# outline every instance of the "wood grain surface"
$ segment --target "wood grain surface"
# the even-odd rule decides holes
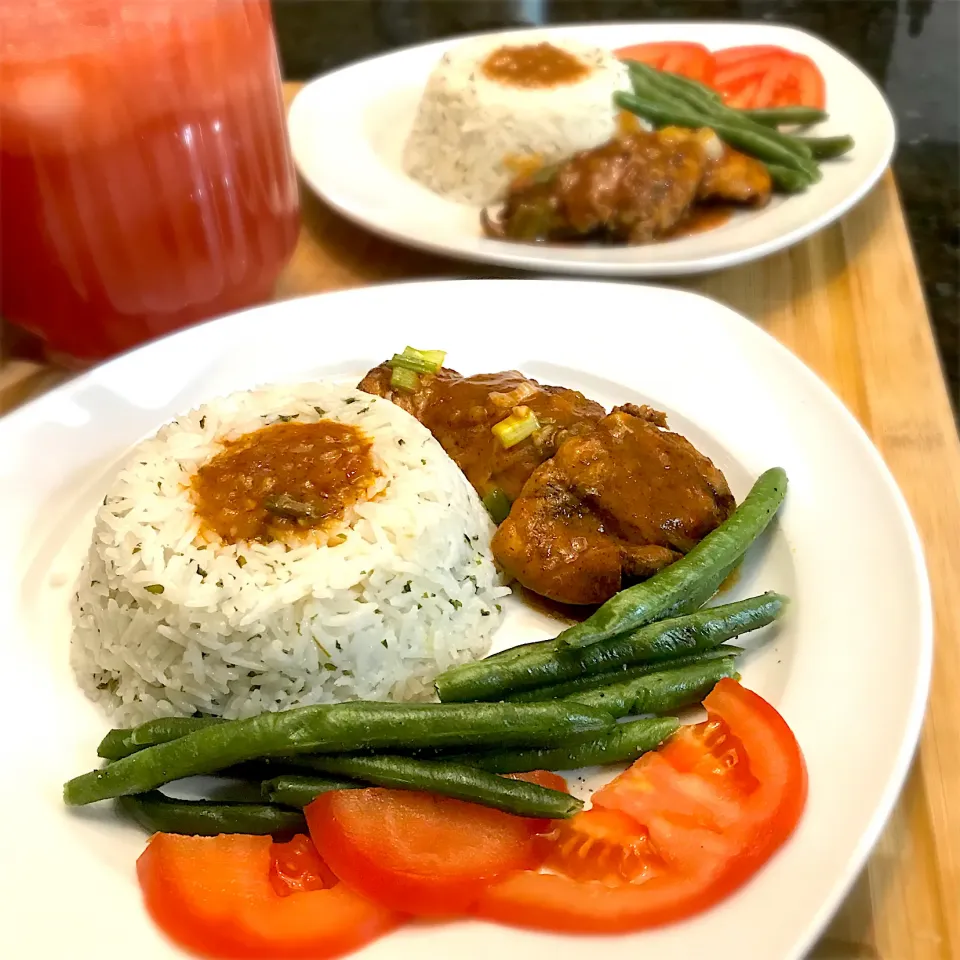
[[[925,545],[935,604],[936,651],[928,714],[912,772],[893,815],[863,873],[811,956],[817,960],[953,960],[960,957],[960,601],[960,445],[894,181],[889,172],[871,194],[840,222],[794,248],[762,261],[682,283],[738,309],[788,347],[831,386],[874,440],[906,496]],[[303,222],[298,249],[276,288],[277,299],[408,278],[439,276],[508,276],[505,271],[439,259],[385,242],[343,221],[302,187]],[[36,343],[8,328],[0,331],[0,413],[60,382],[67,375],[42,363]],[[287,84],[288,99],[297,88]]]

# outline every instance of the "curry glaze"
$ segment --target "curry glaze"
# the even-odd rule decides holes
[[[483,73],[489,79],[513,86],[532,88],[543,88],[574,83],[589,74],[589,67],[572,54],[549,43],[543,43],[515,46],[505,45],[494,50],[485,60],[482,66]]]
[[[343,520],[347,509],[363,499],[378,474],[372,456],[372,443],[357,427],[328,420],[312,423],[278,422],[223,443],[223,450],[197,471],[190,488],[195,510],[205,531],[215,533],[224,543],[284,541],[308,537],[312,531],[331,529]]]

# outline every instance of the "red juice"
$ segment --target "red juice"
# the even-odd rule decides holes
[[[0,315],[42,337],[50,354],[83,364],[94,361],[199,320],[265,300],[295,246],[299,224],[296,180],[288,145],[273,29],[267,0],[0,0]]]

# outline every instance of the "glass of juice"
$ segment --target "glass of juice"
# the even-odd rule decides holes
[[[268,0],[0,0],[0,317],[40,336],[51,358],[83,366],[194,322],[267,299],[295,244],[299,225],[297,184],[286,135],[279,68]]]

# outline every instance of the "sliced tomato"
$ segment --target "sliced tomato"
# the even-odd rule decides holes
[[[299,838],[295,851],[287,845],[274,845],[269,837],[240,835],[197,837],[155,833],[137,863],[138,876],[148,911],[161,928],[176,942],[203,955],[220,958],[331,958],[353,951],[399,924],[402,915],[366,900],[333,878],[334,886],[321,886],[331,875],[319,873],[307,847],[308,838]],[[292,861],[300,863],[300,884],[309,883],[308,889],[297,889],[294,883],[284,895],[276,890],[278,871],[272,860],[275,847],[279,847],[287,871]]]
[[[305,811],[312,838],[335,874],[352,889],[391,908],[418,915],[435,916],[455,915],[465,911],[485,886],[509,872],[534,868],[541,858],[535,839],[548,822],[513,815],[476,804],[421,792],[373,788],[323,793]]]
[[[273,843],[270,881],[278,894],[284,896],[294,893],[331,888],[338,882],[337,878],[323,861],[309,837],[298,834],[286,843]]]
[[[748,45],[722,49],[714,52],[714,59],[718,71],[737,63],[758,58],[767,54],[784,52],[784,48],[774,45]]]
[[[757,95],[762,83],[762,77],[748,79],[738,88],[728,87],[724,98],[727,105],[736,109],[746,110],[756,107],[757,101]]]
[[[729,51],[720,51],[717,55],[717,65],[713,85],[722,94],[729,105],[741,108],[764,108],[784,106],[805,106],[823,109],[826,101],[826,89],[823,75],[810,58],[781,48],[771,47],[734,48],[735,56],[723,56]]]
[[[805,803],[807,784],[805,767],[798,745],[786,723],[768,703],[733,680],[724,679],[705,700],[709,720],[681,730],[658,751],[647,754],[593,797],[593,808],[558,825],[548,839],[545,863],[556,873],[520,872],[488,887],[475,910],[481,916],[521,926],[575,932],[620,932],[668,923],[708,908],[744,883],[793,832]]]
[[[621,59],[637,60],[659,70],[677,74],[708,84],[712,84],[715,68],[713,55],[705,46],[696,43],[678,42],[657,42],[633,45],[621,48],[615,51],[615,55]]]

